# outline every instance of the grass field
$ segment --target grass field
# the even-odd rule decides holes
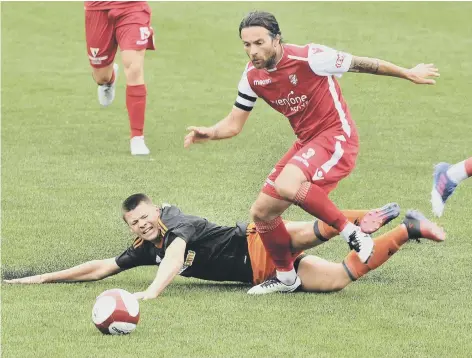
[[[417,208],[430,215],[429,197],[432,165],[440,160],[455,162],[471,156],[472,110],[471,91],[472,3],[208,3],[151,3],[158,51],[147,54],[146,73],[148,92],[146,135],[152,155],[144,159],[129,156],[124,76],[120,78],[114,105],[105,109],[99,107],[85,51],[83,3],[2,3],[2,137],[2,237],[1,254],[3,275],[11,276],[62,269],[90,259],[113,257],[125,249],[132,239],[120,216],[120,202],[133,192],[145,192],[159,202],[170,202],[191,213],[224,225],[248,219],[248,210],[269,170],[295,139],[287,122],[262,102],[258,103],[243,133],[234,139],[183,150],[183,139],[187,125],[211,125],[224,116],[231,107],[246,59],[238,35],[239,20],[251,9],[265,9],[276,13],[286,41],[301,44],[313,41],[364,56],[379,57],[407,67],[422,62],[435,62],[442,73],[435,87],[418,86],[396,79],[349,73],[340,82],[360,131],[362,147],[356,170],[331,196],[341,208],[371,208],[395,200],[404,208]],[[155,275],[155,268],[135,269],[97,283],[32,286],[2,286],[2,349],[4,357],[431,357],[470,357],[472,351],[471,256],[472,182],[465,182],[451,199],[444,217],[438,221],[448,232],[447,242],[441,245],[428,242],[408,244],[384,266],[339,293],[279,295],[267,297],[247,297],[247,286],[179,278],[156,300],[141,303],[141,321],[136,332],[126,337],[103,337],[91,323],[91,310],[96,296],[106,289],[117,287],[133,292],[144,290]],[[341,261],[347,252],[345,243],[338,238],[316,250],[316,254],[331,260]],[[300,209],[292,208],[284,215],[289,219],[309,219]]]

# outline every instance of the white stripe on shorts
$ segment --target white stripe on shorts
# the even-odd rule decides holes
[[[325,173],[329,172],[339,161],[344,153],[344,151],[341,145],[341,141],[337,141],[335,145],[335,150],[331,158],[321,166],[321,168],[324,172]]]
[[[268,178],[267,178],[265,183],[275,188],[275,182],[271,180]]]

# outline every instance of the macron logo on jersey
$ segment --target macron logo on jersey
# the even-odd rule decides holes
[[[254,80],[253,82],[254,86],[263,86],[267,85],[271,83],[271,79],[269,78],[270,79],[258,80]]]

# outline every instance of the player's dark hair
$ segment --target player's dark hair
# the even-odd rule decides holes
[[[142,193],[138,193],[130,196],[126,199],[125,200],[122,205],[122,209],[124,212],[128,212],[134,210],[141,202],[150,203],[152,202],[150,198],[146,195]]]
[[[282,36],[278,23],[274,15],[270,13],[261,11],[253,11],[246,15],[241,22],[239,26],[239,35],[241,39],[241,33],[242,29],[250,27],[263,27],[268,30],[271,37],[274,38],[278,35]],[[280,41],[282,42],[282,37]]]

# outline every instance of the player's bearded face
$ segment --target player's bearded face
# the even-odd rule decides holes
[[[280,43],[279,37],[273,38],[270,34],[268,30],[263,27],[248,27],[241,30],[241,38],[243,42],[245,50],[255,68],[260,69],[267,68],[269,69],[275,66],[277,55],[277,49]]]
[[[127,222],[132,232],[141,238],[147,241],[155,241],[159,236],[161,230],[158,223],[159,213],[159,209],[151,203],[141,202],[135,209],[125,213],[124,214],[125,221]]]

